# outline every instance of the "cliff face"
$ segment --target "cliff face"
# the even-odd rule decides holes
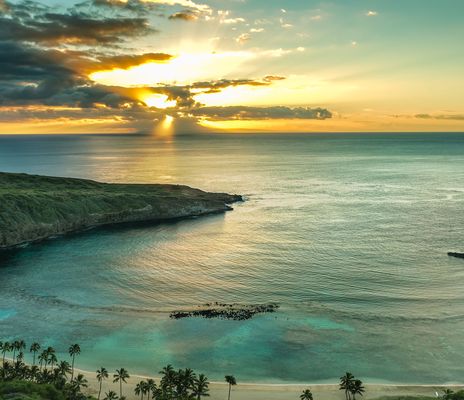
[[[0,248],[6,248],[52,236],[104,225],[133,222],[151,221],[155,222],[170,219],[183,218],[227,211],[231,209],[228,204],[242,200],[241,196],[222,193],[210,193],[184,186],[153,184],[106,184],[87,180],[7,173],[0,173]]]

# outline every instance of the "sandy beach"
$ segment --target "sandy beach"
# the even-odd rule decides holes
[[[313,393],[315,400],[327,400],[331,399],[342,400],[345,398],[343,392],[339,390],[338,384],[264,384],[240,383],[232,388],[231,400],[297,400],[304,389],[310,388]],[[449,388],[455,391],[464,389],[464,385],[425,385],[365,384],[366,392],[362,398],[367,399],[374,399],[389,396],[423,396],[436,397],[436,392],[441,396],[443,388]],[[210,382],[210,400],[222,400],[227,399],[228,387],[226,383],[218,382]],[[134,387],[141,380],[145,380],[149,377],[132,375],[123,386],[123,394],[130,400],[134,400],[140,398],[134,395]],[[77,372],[84,374],[88,382],[87,393],[97,397],[99,385],[94,373],[76,369]],[[106,391],[111,390],[119,393],[119,383],[112,383],[112,373],[111,371],[110,378],[103,383],[101,399]],[[156,383],[160,380],[155,379]]]

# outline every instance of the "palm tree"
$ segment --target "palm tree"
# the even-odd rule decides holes
[[[305,389],[300,396],[300,399],[303,400],[313,400],[313,395],[310,389]]]
[[[208,397],[209,395],[209,387],[208,389],[209,383],[207,379],[207,378],[204,374],[200,374],[197,379],[195,377],[192,387],[192,394],[198,399],[196,400],[200,400],[202,396]]]
[[[0,347],[1,350],[3,354],[3,368],[5,365],[5,357],[6,353],[10,352],[12,348],[12,345],[8,342],[4,342]]]
[[[157,387],[155,381],[152,379],[148,379],[145,386],[148,400],[150,397],[150,391],[152,394],[156,392]]]
[[[40,349],[41,347],[39,343],[35,342],[30,346],[30,352],[34,353],[33,354],[33,365],[35,365],[36,355],[36,354]]]
[[[188,391],[192,386],[195,378],[196,378],[195,374],[192,369],[188,368],[182,370],[181,369],[177,372],[176,377],[176,393],[177,397],[181,397],[182,398],[187,397]]]
[[[20,351],[17,356],[17,358],[16,356],[17,362],[22,362],[24,359],[24,352],[22,351]]]
[[[340,377],[340,385],[339,390],[344,390],[345,392],[345,396],[346,400],[350,400],[351,396],[350,395],[351,388],[353,384],[354,380],[354,375],[349,372],[346,372],[344,376]]]
[[[34,365],[30,367],[29,372],[29,379],[31,379],[33,381],[37,379],[37,377],[39,370],[38,366]]]
[[[108,372],[105,367],[101,367],[100,369],[96,371],[97,375],[97,379],[99,383],[99,387],[98,400],[100,400],[100,398],[102,387],[102,381],[108,378],[109,376]]]
[[[104,400],[117,400],[118,398],[117,394],[113,391],[110,390],[110,391],[105,394],[105,396]]]
[[[19,340],[18,343],[18,351],[21,351],[26,349],[26,344],[24,340]]]
[[[85,378],[83,374],[78,374],[76,378],[75,379],[70,382],[72,382],[72,386],[79,392],[81,389],[81,387],[87,387],[88,385],[87,386],[88,381]]]
[[[449,389],[445,389],[444,388],[443,393],[442,399],[445,400],[451,400],[452,397],[454,393],[455,392]]]
[[[21,342],[24,343],[24,341],[15,340],[12,345],[13,353],[13,362],[14,364],[15,360],[16,351],[19,351],[21,348]]]
[[[128,371],[123,368],[118,369],[116,370],[116,374],[113,375],[114,379],[113,378],[113,383],[119,382],[120,386],[120,397],[122,397],[122,382],[127,383],[125,379],[130,378]]]
[[[165,393],[167,397],[171,397],[171,395],[175,379],[176,372],[175,372],[173,367],[169,363],[166,367],[162,367],[164,368],[159,372],[162,376],[160,383],[161,388],[163,392],[164,393]]]
[[[353,383],[351,388],[350,391],[352,395],[352,399],[355,400],[355,396],[358,394],[362,396],[365,391],[365,389],[363,385],[362,386],[362,381],[358,379],[355,379]]]
[[[51,367],[52,371],[54,366],[58,361],[58,360],[54,352],[49,355],[48,363],[49,362],[51,366]]]
[[[46,350],[43,350],[39,356],[38,357],[40,368],[41,370],[44,363],[45,366],[45,370],[48,363],[48,359],[49,355]]]
[[[58,364],[58,368],[57,368],[61,376],[63,376],[65,379],[67,376],[67,374],[71,373],[71,368],[70,364],[66,361],[62,361]]]
[[[74,368],[75,356],[80,354],[80,352],[81,350],[79,345],[78,344],[74,344],[70,346],[68,350],[69,354],[72,358],[72,365],[71,380],[73,379],[74,373]]]
[[[139,396],[140,394],[141,396],[141,400],[143,400],[143,395],[145,394],[146,390],[146,382],[143,380],[136,384],[134,391],[135,395]]]
[[[231,388],[232,386],[237,384],[236,378],[234,376],[230,375],[226,375],[225,377],[225,381],[229,384],[228,399],[229,400],[230,400],[231,390]]]

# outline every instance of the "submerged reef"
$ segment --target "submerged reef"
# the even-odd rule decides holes
[[[248,305],[217,303],[208,303],[195,309],[174,311],[170,314],[170,318],[174,319],[178,319],[194,317],[213,318],[235,320],[246,320],[250,319],[257,314],[266,313],[274,313],[279,307],[276,303]]]

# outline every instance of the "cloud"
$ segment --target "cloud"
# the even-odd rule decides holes
[[[88,9],[89,5],[92,5],[104,9],[104,8],[111,9],[109,8],[117,9],[134,13],[143,15],[147,14],[156,9],[160,9],[160,6],[156,4],[146,4],[139,0],[88,0],[90,1],[85,1],[76,5],[76,8],[84,9]]]
[[[242,33],[235,39],[237,43],[241,44],[242,45],[244,44],[251,39],[251,35],[248,33]]]
[[[280,18],[279,21],[281,25],[281,27],[286,29],[294,27],[293,26],[293,25],[289,23],[286,23],[283,18]]]
[[[372,17],[373,16],[377,16],[378,14],[378,12],[376,11],[369,10],[366,14],[366,16]]]
[[[229,107],[202,107],[192,110],[191,113],[196,116],[216,121],[227,120],[255,120],[278,119],[311,119],[322,120],[331,118],[332,114],[329,110],[322,108],[308,108],[302,107],[292,108],[283,106],[265,107],[227,106]]]
[[[422,119],[446,120],[449,120],[464,121],[464,114],[419,114],[415,115],[415,118]]]
[[[271,82],[276,81],[285,80],[286,78],[282,76],[270,75],[268,75],[263,78],[263,81],[267,82]]]
[[[202,12],[206,12],[210,13],[212,11],[210,7],[208,5],[204,4],[199,4],[194,2],[190,0],[141,0],[142,3],[151,3],[172,6],[179,5],[183,7],[194,9],[195,9]]]
[[[180,6],[189,9],[204,13],[211,14],[212,10],[208,5],[204,4],[200,4],[195,2],[191,0],[92,0],[93,4],[101,6],[114,7],[126,9],[136,11],[143,11],[144,7],[148,9],[155,7],[156,8],[168,6]]]
[[[147,129],[167,113],[190,123],[204,119],[219,120],[229,119],[240,120],[285,118],[300,119],[330,119],[330,111],[323,109],[276,107],[207,107],[195,97],[201,94],[216,94],[233,87],[245,86],[266,87],[286,78],[278,75],[268,75],[261,79],[215,79],[222,76],[230,76],[243,62],[261,57],[278,57],[298,50],[269,50],[257,52],[240,52],[173,55],[159,52],[134,53],[123,48],[124,44],[137,37],[154,33],[147,16],[138,14],[147,9],[142,7],[175,6],[189,7],[171,15],[170,19],[192,20],[192,16],[200,16],[210,8],[190,1],[93,0],[78,4],[73,8],[63,12],[32,1],[13,4],[0,0],[0,72],[0,120],[5,121],[39,120],[74,121],[88,120],[95,124],[100,120],[117,122],[132,125],[138,129]],[[151,67],[155,81],[137,86],[132,82],[124,87],[119,79],[109,82],[95,81],[88,77],[102,71],[136,73],[141,66]],[[165,95],[166,102],[172,103],[167,110],[149,106],[147,95]],[[215,73],[211,76],[197,73],[182,82],[179,77],[186,69],[186,65],[193,65],[192,70],[203,70],[206,65]],[[229,12],[223,12],[222,17],[225,24],[243,22],[243,18],[229,18]],[[159,74],[166,68],[174,73],[175,79],[170,80]],[[240,44],[250,39],[250,33],[244,33],[237,38]],[[88,11],[91,4],[99,6],[91,8],[92,14]],[[110,11],[107,7],[120,7]]]
[[[171,85],[171,86],[166,85],[153,87],[144,88],[147,95],[154,94],[162,94],[167,96],[167,101],[176,101],[178,111],[189,113],[191,109],[202,107],[204,105],[194,99],[196,95],[205,94],[219,93],[223,90],[230,87],[245,86],[252,86],[256,87],[263,86],[270,86],[274,81],[286,79],[284,77],[274,76],[267,76],[261,80],[243,79],[236,79],[234,80],[224,79],[213,81],[206,81],[196,82],[190,85],[178,86]],[[131,97],[136,97],[136,94],[139,89],[135,88],[114,88],[119,94]]]
[[[271,84],[273,80],[278,80],[285,79],[284,77],[266,76],[262,81],[258,80],[244,79],[228,80],[230,79],[223,79],[216,81],[201,82],[197,82],[192,85],[187,87],[194,89],[199,89],[197,88],[206,89],[205,93],[211,93],[219,91],[222,89],[229,87],[241,86],[245,85],[252,86],[267,86]]]
[[[246,20],[245,19],[240,17],[232,18],[229,17],[230,13],[230,11],[226,10],[218,10],[217,14],[218,14],[219,23],[224,24],[234,24],[246,22]]]
[[[177,20],[190,21],[194,21],[198,19],[198,15],[196,13],[186,10],[187,11],[178,12],[171,15],[169,17],[170,20]]]
[[[172,55],[164,53],[143,53],[145,54],[133,55],[124,55],[106,56],[102,56],[98,58],[98,65],[95,66],[95,69],[113,69],[117,68],[126,69],[138,65],[150,62],[162,62],[171,60],[173,57]]]
[[[145,18],[90,16],[92,15],[83,12],[63,13],[50,12],[50,9],[32,2],[28,2],[21,5],[9,5],[8,11],[0,17],[0,36],[1,40],[25,41],[43,44],[48,46],[68,43],[81,45],[112,44],[120,43],[130,38],[155,32],[155,30],[149,27],[149,21]]]
[[[2,41],[0,45],[0,69],[2,73],[0,77],[0,102],[1,106],[10,105],[29,105],[33,104],[54,105],[63,105],[90,108],[97,104],[104,104],[110,107],[118,108],[125,104],[130,103],[136,104],[133,99],[115,93],[106,87],[92,83],[84,76],[68,67],[69,58],[66,52],[40,48],[36,48],[31,45],[9,41]]]

